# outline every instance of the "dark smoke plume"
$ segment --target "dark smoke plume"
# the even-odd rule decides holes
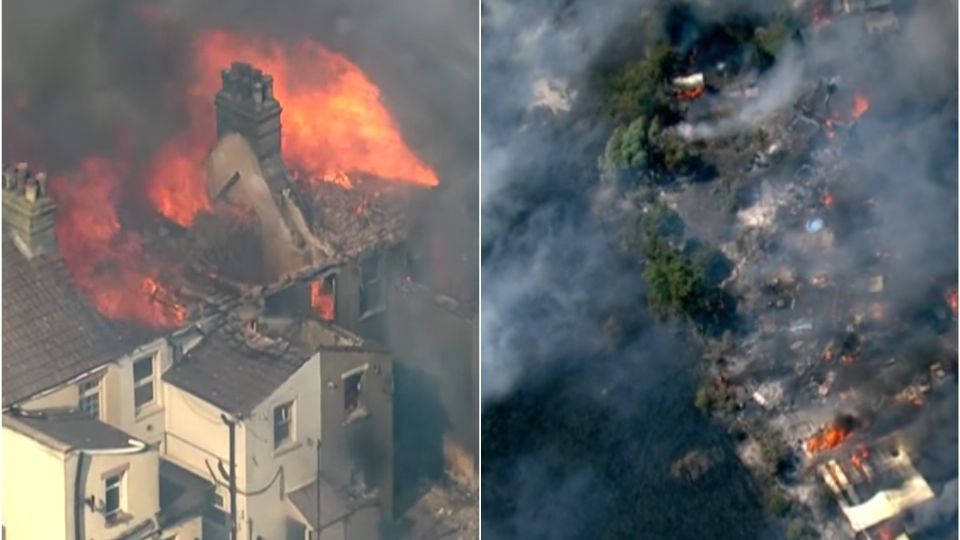
[[[669,13],[645,1],[609,2],[601,9],[585,2],[484,2],[483,41],[483,230],[483,507],[484,531],[495,538],[720,538],[768,538],[778,534],[767,529],[737,458],[728,452],[730,441],[691,410],[697,375],[696,348],[647,316],[639,267],[619,254],[615,233],[596,220],[598,203],[605,218],[632,209],[601,186],[597,164],[610,129],[598,99],[595,75],[636,59],[646,45],[663,39],[688,52],[710,23],[741,12],[767,15],[789,3],[747,2],[698,2]],[[844,146],[837,207],[824,217],[837,234],[837,250],[780,256],[772,250],[761,272],[773,273],[785,265],[808,277],[826,268],[839,280],[863,281],[866,266],[885,277],[884,299],[894,308],[892,329],[864,345],[871,359],[840,374],[834,392],[856,388],[865,404],[853,412],[874,422],[861,427],[872,436],[897,435],[905,440],[917,466],[940,497],[916,519],[930,528],[956,524],[956,351],[942,344],[956,341],[956,323],[947,310],[944,294],[956,286],[957,204],[956,3],[931,1],[898,8],[901,30],[883,39],[867,35],[854,19],[839,21],[819,39],[789,44],[770,71],[761,76],[759,104],[726,122],[697,124],[697,136],[707,139],[752,131],[793,106],[808,80],[839,75],[839,86],[870,96],[870,110],[853,128],[851,144]],[[942,359],[950,373],[922,410],[901,416],[870,405],[910,383],[936,359]],[[725,490],[711,488],[709,505],[664,473],[688,451],[715,447],[727,457],[702,480],[706,486],[722,477]],[[713,228],[693,221],[687,231],[717,245],[734,239],[733,223]],[[836,299],[807,294],[802,308],[821,313]],[[777,186],[796,181],[792,170],[769,181]],[[838,330],[832,321],[815,321],[826,332]],[[892,367],[880,368],[880,358],[897,358]],[[789,358],[786,346],[772,354]],[[644,487],[618,489],[634,482]],[[738,527],[725,522],[736,515]]]

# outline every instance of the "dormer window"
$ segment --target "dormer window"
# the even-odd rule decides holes
[[[101,377],[98,377],[85,380],[79,384],[79,393],[78,408],[82,411],[88,414],[93,418],[100,419],[100,399]]]
[[[310,284],[310,293],[311,309],[314,315],[323,320],[330,321],[334,319],[335,313],[336,289],[335,275],[330,274]]]
[[[133,368],[135,407],[135,411],[139,413],[142,408],[154,402],[155,398],[155,382],[154,355],[143,357],[134,361]]]

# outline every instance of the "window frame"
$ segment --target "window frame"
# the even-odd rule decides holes
[[[101,373],[93,377],[90,377],[79,382],[77,386],[78,392],[77,408],[81,411],[85,412],[99,421],[102,417],[102,389],[103,377]],[[84,405],[85,400],[91,400],[87,403],[93,403],[97,409],[95,414],[86,407]],[[88,388],[84,387],[90,385]]]
[[[132,374],[135,416],[141,414],[144,410],[157,403],[157,353],[152,353],[148,355],[143,355],[135,358],[131,364]],[[148,385],[151,387],[151,399],[141,404],[137,404],[137,390]],[[137,364],[144,361],[149,361],[150,369],[150,374],[140,379],[137,378],[136,369]]]
[[[358,305],[361,318],[367,317],[385,309],[385,297],[386,293],[385,280],[385,256],[383,252],[378,251],[360,259],[358,263],[358,275],[359,290]],[[374,261],[375,267],[374,278],[369,280],[366,268],[370,261]],[[374,302],[368,301],[371,291],[375,295]]]
[[[346,424],[357,419],[366,417],[368,413],[366,405],[363,399],[363,389],[366,382],[365,377],[369,369],[369,364],[364,364],[342,373],[340,377],[341,382],[343,405],[343,412]],[[356,388],[356,393],[355,404],[352,408],[348,407],[348,381],[355,377],[359,379]]]
[[[104,477],[104,504],[103,509],[106,521],[111,524],[118,523],[124,511],[124,500],[123,500],[126,471],[124,470]],[[116,508],[110,510],[108,506],[109,502],[109,494],[112,489],[116,491]],[[110,481],[115,479],[116,481],[112,486]]]
[[[296,400],[291,400],[279,404],[273,407],[273,416],[272,420],[273,434],[273,446],[274,450],[280,450],[292,444],[296,441],[295,432],[296,410]],[[284,423],[286,426],[286,436],[282,439],[277,439],[278,429],[278,412],[283,410],[288,410],[288,417]]]

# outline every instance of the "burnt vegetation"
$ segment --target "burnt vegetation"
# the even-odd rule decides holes
[[[555,537],[650,538],[754,537],[799,539],[824,537],[824,525],[844,524],[834,497],[814,471],[818,459],[805,455],[812,437],[820,441],[816,449],[841,461],[850,459],[849,445],[903,431],[919,447],[934,439],[937,450],[920,450],[915,458],[936,493],[956,475],[956,465],[929,458],[933,453],[956,454],[955,429],[934,437],[922,425],[953,412],[922,413],[903,407],[936,407],[957,398],[948,384],[937,399],[935,377],[955,383],[956,350],[943,345],[956,336],[955,233],[948,233],[956,216],[955,197],[955,96],[914,88],[900,36],[843,34],[862,21],[851,16],[831,29],[800,9],[780,12],[759,2],[741,9],[665,2],[619,21],[593,59],[569,114],[535,114],[550,152],[523,152],[522,184],[535,193],[522,202],[510,200],[508,215],[545,219],[547,233],[568,249],[582,240],[554,232],[557,221],[543,217],[557,208],[588,207],[609,237],[581,234],[587,243],[617,242],[618,254],[598,258],[604,266],[615,259],[630,277],[585,274],[565,267],[577,279],[565,280],[542,319],[557,317],[565,324],[536,329],[575,333],[586,343],[599,328],[617,335],[616,346],[570,353],[567,340],[516,347],[533,365],[515,392],[485,408],[483,420],[484,516],[494,522],[492,537]],[[751,471],[707,502],[686,488],[710,491],[743,461]],[[504,258],[503,246],[516,241],[529,250],[531,228],[523,227],[522,240],[492,241],[484,256]],[[744,517],[745,528],[725,529],[726,519],[714,513],[731,508]],[[952,224],[946,230],[921,217],[931,209]],[[682,524],[675,518],[690,504],[703,514]],[[665,330],[682,344],[652,340],[650,329]],[[918,335],[930,336],[922,354],[905,345]],[[571,283],[591,292],[589,301],[567,291]],[[743,111],[758,103],[771,110],[753,117]],[[610,315],[612,305],[634,312],[630,316]],[[918,219],[940,233],[919,232]],[[686,428],[695,424],[704,430],[694,437]],[[576,313],[574,323],[556,313]],[[616,288],[617,302],[603,294]]]

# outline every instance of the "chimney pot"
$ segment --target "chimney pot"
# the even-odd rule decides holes
[[[263,77],[264,93],[264,101],[269,101],[273,99],[273,77],[269,75]]]
[[[38,190],[38,196],[42,197],[47,195],[47,176],[45,172],[38,172],[35,178],[37,184]]]
[[[31,203],[36,203],[39,196],[39,187],[37,183],[31,179],[26,183],[24,195],[26,200]]]
[[[251,87],[253,100],[256,105],[259,106],[263,103],[264,94],[263,85],[259,82],[254,82]]]

